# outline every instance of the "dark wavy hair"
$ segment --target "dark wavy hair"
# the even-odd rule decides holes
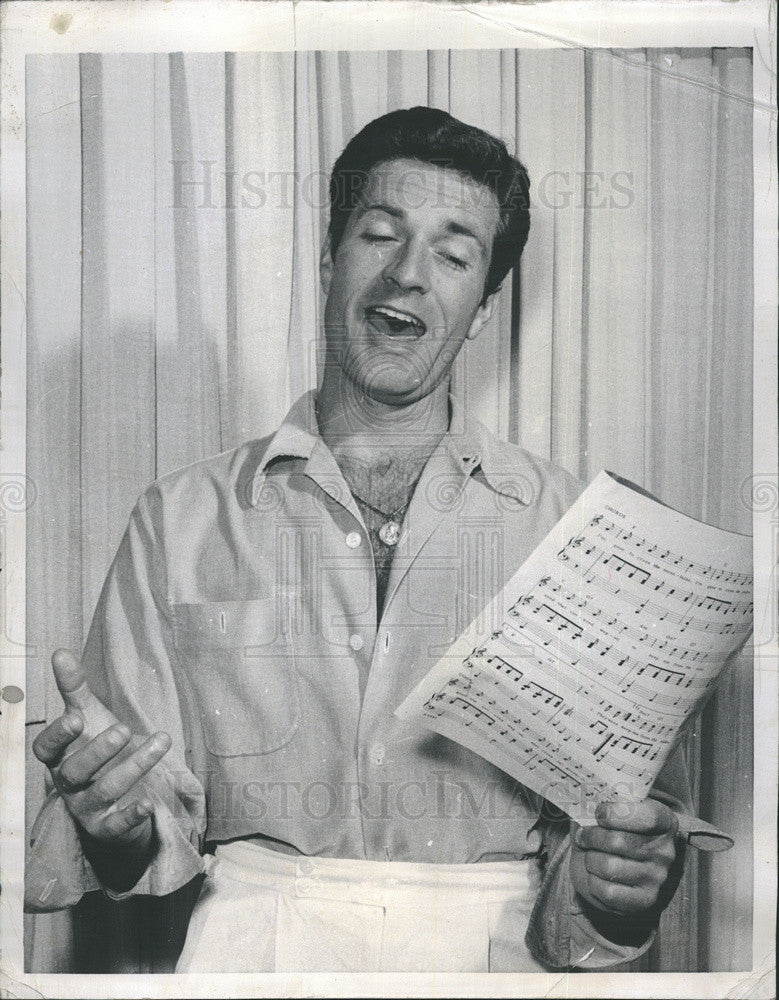
[[[496,197],[500,211],[500,216],[484,290],[485,299],[498,288],[513,265],[518,261],[526,243],[530,225],[529,204],[529,178],[525,167],[509,153],[504,142],[483,130],[462,122],[442,110],[420,106],[393,111],[370,122],[350,140],[334,164],[330,180],[330,219],[328,231],[334,259],[346,228],[351,211],[356,206],[371,169],[379,164],[398,159],[411,159],[454,170],[489,189]]]

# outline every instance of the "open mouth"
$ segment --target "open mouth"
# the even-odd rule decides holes
[[[399,340],[416,340],[422,337],[426,331],[426,325],[419,317],[412,313],[387,306],[373,306],[366,309],[366,317],[369,323],[377,330],[387,336]]]

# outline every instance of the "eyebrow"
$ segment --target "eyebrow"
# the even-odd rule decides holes
[[[464,236],[473,240],[478,244],[484,256],[489,256],[488,251],[482,239],[472,230],[466,226],[453,220],[449,220],[446,224],[445,228],[448,234]],[[383,212],[394,218],[401,219],[405,218],[405,212],[401,209],[394,206],[382,203],[373,203],[362,206],[359,213],[360,217],[373,210]]]
[[[360,217],[371,211],[381,211],[395,218],[402,219],[405,214],[402,209],[382,203],[371,203],[360,207],[359,214]]]
[[[450,220],[446,225],[447,231],[454,235],[460,235],[471,238],[477,242],[484,255],[488,256],[487,248],[482,240],[477,234],[467,227],[459,223]]]

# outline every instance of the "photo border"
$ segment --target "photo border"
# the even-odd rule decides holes
[[[777,474],[777,323],[776,23],[770,0],[677,0],[673,2],[578,2],[463,4],[398,0],[304,0],[300,2],[247,3],[243,0],[147,0],[142,5],[129,0],[18,0],[0,5],[0,41],[2,84],[1,179],[2,439],[0,482],[0,535],[6,572],[2,590],[0,769],[0,879],[0,995],[68,997],[232,996],[281,995],[440,996],[773,997],[776,863],[777,746],[777,651],[776,558],[779,551],[779,478]],[[744,46],[753,47],[754,254],[753,471],[755,621],[761,623],[755,642],[755,746],[760,753],[754,781],[754,841],[753,970],[749,973],[362,974],[70,975],[24,973],[22,919],[24,850],[25,706],[12,689],[25,690],[25,512],[31,487],[25,475],[26,419],[26,360],[25,105],[24,56],[29,53],[486,48],[549,48],[573,46],[604,48]]]

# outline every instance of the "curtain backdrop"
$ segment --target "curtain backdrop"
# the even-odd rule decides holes
[[[28,730],[30,741],[60,709],[48,661],[57,645],[81,648],[103,579],[136,498],[149,482],[170,470],[273,430],[294,398],[316,383],[318,330],[322,307],[317,263],[327,220],[326,175],[345,142],[367,121],[395,107],[434,105],[502,137],[527,165],[533,183],[531,236],[520,268],[506,281],[497,317],[457,363],[455,389],[488,427],[588,479],[604,466],[642,484],[672,506],[724,528],[749,533],[752,515],[739,493],[751,473],[752,171],[751,50],[543,50],[30,56],[27,65],[28,207],[28,468],[39,497],[28,515]],[[740,969],[751,967],[752,680],[750,660],[741,657],[688,741],[687,751],[701,814],[737,837],[733,852],[690,862],[690,871],[642,968],[655,970]],[[76,912],[27,920],[28,966],[38,972],[84,968],[162,969],[186,919],[186,900],[138,901],[112,907],[93,895]],[[30,756],[27,815],[33,816],[43,797],[43,769]]]

